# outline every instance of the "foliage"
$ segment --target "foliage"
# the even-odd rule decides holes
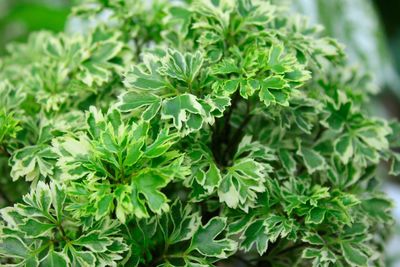
[[[27,43],[10,45],[6,56],[1,59],[0,84],[1,99],[0,122],[0,150],[11,168],[5,176],[16,183],[27,181],[31,191],[24,195],[21,203],[10,203],[1,211],[0,234],[1,264],[22,266],[213,266],[218,263],[266,266],[383,266],[384,240],[392,222],[390,211],[393,203],[379,191],[378,164],[383,161],[391,163],[390,173],[400,174],[399,134],[400,124],[373,117],[365,112],[370,96],[368,76],[348,67],[341,46],[321,33],[318,27],[308,25],[303,17],[289,15],[285,10],[266,1],[250,0],[201,0],[182,2],[155,1],[150,6],[143,1],[93,1],[84,2],[72,10],[72,18],[82,23],[82,33],[57,33],[41,32],[31,35]]]

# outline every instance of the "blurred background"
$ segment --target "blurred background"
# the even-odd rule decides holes
[[[336,38],[345,45],[350,62],[373,75],[377,88],[376,96],[371,98],[372,102],[370,108],[372,113],[381,116],[400,119],[400,48],[400,17],[398,13],[400,9],[400,0],[337,0],[333,1],[325,0],[271,0],[279,5],[285,5],[294,12],[299,12],[310,17],[311,22],[321,24],[325,27],[327,34]],[[7,44],[11,42],[22,42],[26,40],[31,32],[39,30],[47,30],[55,32],[62,31],[67,28],[76,27],[76,24],[68,22],[68,16],[71,6],[85,0],[0,0],[0,56],[5,53]],[[394,214],[398,222],[395,228],[395,232],[387,250],[387,266],[400,267],[400,177],[385,177],[383,186],[386,192],[396,203]],[[77,31],[80,29],[71,29]]]

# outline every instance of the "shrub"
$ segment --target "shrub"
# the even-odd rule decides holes
[[[12,179],[15,184],[1,194],[10,202],[1,211],[0,234],[1,263],[22,266],[212,266],[227,266],[382,266],[385,236],[392,221],[390,212],[392,204],[379,189],[380,180],[375,171],[381,161],[390,162],[390,174],[400,174],[400,155],[393,151],[400,146],[399,124],[370,116],[367,111],[373,86],[367,76],[347,66],[342,47],[319,31],[318,27],[308,25],[307,21],[265,1],[204,0],[181,2],[154,1],[150,6],[143,1],[103,1],[97,0],[74,7],[71,20],[79,25],[80,32],[51,33],[41,32],[31,35],[27,43],[11,45],[1,63],[1,79],[0,141],[3,158],[9,159],[10,171],[3,166],[5,179]],[[23,191],[23,180],[30,184],[30,190],[17,204],[13,203]]]

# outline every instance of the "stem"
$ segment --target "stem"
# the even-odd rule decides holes
[[[57,227],[60,231],[64,240],[66,241],[70,241],[69,240],[61,223],[60,222],[57,226]]]
[[[240,99],[240,94],[237,90],[233,97],[232,104],[227,111],[225,116],[221,118],[221,120],[217,120],[213,128],[212,145],[212,149],[215,159],[218,164],[223,166],[226,165],[225,158],[225,153],[223,153],[222,149],[227,150],[230,144],[229,139],[231,128],[230,120],[234,110],[235,110]],[[222,129],[220,129],[222,119],[223,119]],[[221,147],[224,143],[227,147]]]
[[[3,147],[5,146],[0,146],[0,154],[2,154],[7,157],[9,157],[12,155]]]
[[[228,157],[230,153],[234,151],[235,148],[236,150],[237,145],[242,137],[243,131],[243,130],[251,120],[253,116],[252,114],[247,114],[245,118],[239,126],[231,140],[226,148],[225,152],[224,153],[224,158]]]
[[[233,111],[236,107],[239,99],[240,99],[240,94],[238,89],[235,94],[232,101],[232,104],[225,118],[224,125],[224,135],[222,136],[229,137],[230,131],[231,130],[230,119],[232,115]]]
[[[187,81],[189,92],[191,95],[192,93],[192,81],[190,80]]]

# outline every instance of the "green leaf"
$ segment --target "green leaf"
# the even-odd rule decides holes
[[[11,176],[12,176],[14,181],[24,176],[27,181],[33,181],[38,179],[41,177],[47,177],[53,174],[53,166],[52,162],[56,157],[55,153],[51,151],[50,147],[46,145],[42,145],[38,144],[40,145],[28,146],[20,149],[15,152],[10,160],[12,164]]]
[[[198,75],[203,63],[203,57],[201,52],[197,51],[194,53],[189,53],[183,54],[176,50],[169,49],[167,54],[166,61],[163,66],[161,70],[162,73],[174,79],[177,79],[187,83],[188,85],[192,83],[196,77]]]
[[[342,242],[341,245],[341,249],[346,262],[352,266],[367,266],[368,264],[368,258],[360,249],[356,247],[352,244],[347,242]]]
[[[330,112],[330,114],[326,119],[326,124],[331,128],[334,130],[340,131],[343,127],[347,119],[350,114],[352,107],[352,103],[350,102],[346,102],[348,103],[341,104],[338,109],[333,105],[329,103],[328,102],[327,108]]]
[[[193,131],[198,130],[203,126],[204,120],[207,120],[206,113],[202,105],[200,104],[195,96],[190,94],[182,94],[182,95],[165,100],[162,105],[161,114],[161,118],[167,120],[172,118],[173,125],[179,130],[183,127],[189,132]]]
[[[240,73],[240,69],[237,64],[233,59],[225,59],[220,62],[212,67],[212,70],[213,74],[225,74],[236,73]]]
[[[25,232],[27,236],[29,236],[33,238],[36,238],[45,235],[52,229],[56,227],[57,226],[51,223],[44,223],[37,220],[32,219],[28,219],[25,223],[20,226],[20,229]]]
[[[325,217],[326,211],[326,209],[317,207],[313,207],[309,212],[306,218],[306,223],[321,224],[323,221]]]
[[[131,143],[127,145],[126,150],[127,155],[124,161],[124,166],[132,166],[136,163],[137,163],[139,159],[143,156],[143,153],[142,149],[145,143],[143,138],[142,138],[138,140],[135,140]]]
[[[87,248],[93,252],[104,252],[106,251],[108,246],[109,246],[114,242],[106,237],[102,237],[100,232],[98,231],[93,231],[89,233],[80,237],[76,240],[71,241],[73,244],[79,246],[83,246]]]
[[[246,211],[253,205],[257,198],[257,193],[265,192],[265,187],[263,183],[265,180],[265,169],[261,164],[252,159],[245,159],[236,160],[233,166],[228,168],[228,172],[222,179],[218,191],[220,202],[225,202],[228,207],[233,208],[239,207]]]
[[[89,58],[80,64],[80,71],[78,75],[79,79],[85,84],[91,88],[94,84],[100,86],[107,82],[111,79],[112,75],[113,68],[118,66],[112,62],[112,59],[116,57],[118,53],[122,50],[123,46],[121,42],[110,40],[111,41],[100,42],[94,47]]]
[[[314,259],[312,263],[313,265],[311,266],[315,267],[323,265],[324,266],[328,266],[336,263],[339,264],[337,260],[337,258],[333,252],[327,248],[326,247],[318,248],[317,248],[308,247],[304,249],[302,254],[302,258],[310,259]]]
[[[51,183],[50,185],[51,195],[51,201],[53,206],[55,210],[55,213],[59,223],[61,223],[61,220],[63,216],[64,206],[66,198],[66,196],[65,192],[62,187],[61,187],[55,183]]]
[[[296,162],[293,157],[288,150],[284,149],[279,149],[279,157],[283,166],[289,174],[294,174],[296,170]]]
[[[268,216],[267,217],[264,223],[266,227],[266,232],[270,241],[270,242],[274,242],[280,237],[282,238],[289,237],[290,240],[296,239],[297,236],[297,232],[296,234],[298,228],[295,224],[295,223],[293,219],[289,219],[278,215],[272,214]]]
[[[272,89],[282,89],[286,87],[287,85],[286,81],[280,76],[270,76],[260,82],[260,86],[261,88],[259,94],[260,100],[263,101],[266,106],[269,106],[271,102],[272,103],[276,103],[284,105],[287,105],[286,101],[285,97],[286,99],[285,93],[280,93],[279,94],[277,90],[269,90]]]
[[[264,220],[256,220],[250,224],[245,230],[241,239],[243,239],[241,246],[246,252],[250,250],[253,246],[255,246],[259,255],[261,255],[265,253],[268,247],[269,238],[267,232],[266,228],[264,224]]]
[[[160,214],[169,210],[168,199],[160,190],[168,184],[169,179],[155,172],[149,171],[140,174],[132,178],[132,186],[133,190],[132,193],[134,204],[134,213],[138,218],[145,217],[149,216],[143,203],[147,203],[150,209],[155,213]]]
[[[63,253],[57,252],[53,250],[50,250],[47,255],[41,262],[41,266],[45,267],[46,266],[54,266],[67,267],[69,263],[69,260],[67,256]]]
[[[278,46],[272,46],[269,51],[268,60],[267,64],[271,69],[273,72],[278,73],[282,73],[292,71],[291,66],[294,62],[294,60],[291,56],[287,55],[284,55],[284,47],[280,45],[276,45]]]
[[[338,156],[344,164],[347,164],[352,156],[353,156],[353,149],[352,138],[349,136],[351,135],[343,135],[337,140],[336,141],[334,145],[335,149],[335,151]]]
[[[167,235],[167,239],[166,241],[170,244],[175,244],[187,240],[191,239],[196,231],[200,225],[200,217],[198,213],[194,211],[190,205],[186,205],[183,207],[181,201],[175,201],[171,206],[170,212],[167,213],[162,216],[159,223],[163,230]]]
[[[158,103],[160,102],[160,98],[157,96],[153,94],[148,94],[133,92],[129,92],[124,94],[119,97],[119,101],[117,105],[119,110],[123,112],[126,112],[138,109],[138,108],[147,107],[153,104]]]
[[[305,166],[306,166],[309,173],[311,174],[315,172],[316,171],[320,171],[325,169],[326,167],[326,163],[324,158],[316,151],[312,149],[304,147],[305,146],[300,145],[299,150],[298,148],[297,154],[301,156],[303,158]]]
[[[362,202],[362,206],[363,210],[367,213],[373,218],[375,218],[383,222],[386,222],[391,219],[389,211],[391,208],[393,204],[391,201],[385,198],[381,197],[371,197],[371,198],[363,200]]]
[[[131,70],[126,73],[124,82],[126,86],[136,89],[143,90],[159,90],[164,88],[168,85],[164,79],[157,71],[160,66],[160,64],[156,61],[160,60],[158,58],[152,55],[147,54],[144,59],[146,63],[142,66],[138,67],[134,66]]]
[[[1,238],[0,247],[0,254],[6,256],[10,257],[23,258],[23,259],[28,258],[28,255],[30,252],[29,248],[27,247],[21,239],[15,236],[4,236],[4,238]]]
[[[78,251],[74,250],[72,253],[73,261],[74,265],[85,266],[91,266],[95,265],[96,259],[92,252],[84,251]]]
[[[324,241],[321,237],[320,235],[312,233],[308,233],[301,239],[304,241],[309,243],[313,245],[324,245]]]
[[[114,196],[109,194],[101,197],[101,198],[96,204],[96,218],[97,220],[110,213],[113,207],[113,204]]]
[[[173,134],[169,134],[167,130],[162,130],[157,136],[156,140],[150,145],[148,146],[147,147],[144,153],[145,156],[151,158],[159,157],[160,156],[170,149],[176,139],[177,135]]]
[[[236,243],[228,238],[216,239],[226,227],[226,218],[214,217],[204,226],[202,226],[194,233],[189,251],[196,250],[200,253],[205,256],[212,257],[225,258],[232,252],[236,249]]]
[[[395,176],[399,176],[400,174],[400,155],[399,153],[395,153],[391,160],[390,169],[390,174]]]

